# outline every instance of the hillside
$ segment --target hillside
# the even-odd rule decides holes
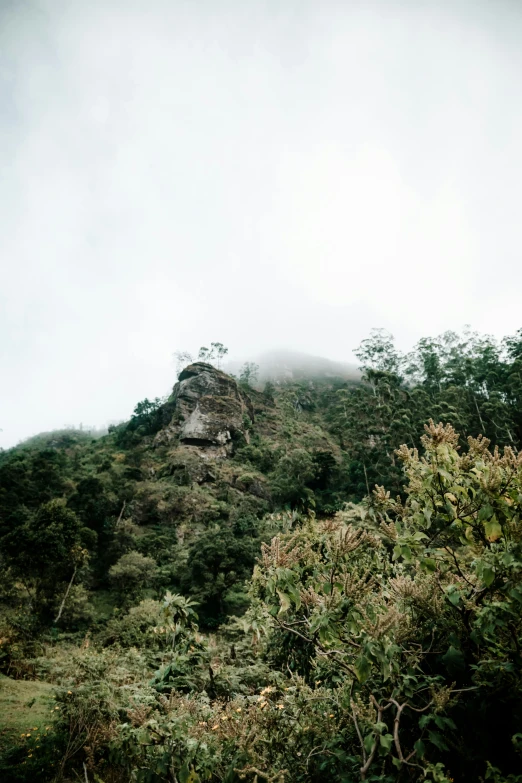
[[[14,707],[1,724],[0,772],[6,781],[96,780],[213,781],[264,780],[305,781],[462,781],[486,776],[500,783],[515,783],[522,730],[520,704],[522,466],[518,455],[522,437],[522,333],[499,344],[475,334],[424,340],[407,357],[398,354],[388,334],[377,330],[359,347],[362,380],[318,362],[267,382],[240,380],[207,362],[194,362],[182,369],[168,399],[139,401],[131,418],[97,439],[75,430],[42,434],[0,455],[0,660],[2,699]],[[53,694],[57,706],[44,706]]]
[[[197,363],[183,370],[168,402],[140,402],[131,421],[112,429],[108,436],[96,439],[75,431],[42,435],[0,456],[2,478],[1,507],[1,533],[8,538],[31,510],[56,497],[64,497],[67,505],[97,537],[93,582],[94,590],[107,588],[107,571],[130,547],[144,557],[153,557],[163,576],[155,575],[156,588],[182,589],[203,601],[203,616],[212,621],[241,605],[241,583],[250,573],[259,547],[261,519],[284,504],[301,509],[315,504],[319,513],[342,507],[348,489],[342,475],[346,467],[337,440],[325,425],[323,411],[317,408],[321,397],[330,394],[335,384],[344,388],[343,379],[285,384],[278,388],[269,386],[266,393],[242,387],[231,377],[209,365]],[[201,564],[193,559],[217,540],[230,562],[244,562],[235,577],[229,575],[226,586],[198,585],[196,573]]]

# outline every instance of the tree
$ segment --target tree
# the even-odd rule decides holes
[[[212,342],[210,349],[204,346],[199,349],[198,356],[198,361],[206,362],[211,364],[216,361],[218,369],[220,369],[223,358],[228,354],[228,348],[219,342]]]
[[[162,617],[166,625],[165,631],[172,633],[172,639],[171,646],[173,651],[174,649],[178,635],[186,628],[190,630],[197,629],[197,624],[198,616],[194,608],[198,604],[187,597],[177,594],[173,594],[168,590],[164,597],[161,611]]]
[[[354,352],[357,357],[361,362],[361,369],[366,371],[373,370],[390,373],[399,374],[401,359],[395,348],[393,336],[383,328],[371,329],[370,337],[362,341],[360,345]]]
[[[210,363],[214,357],[210,348],[203,346],[199,348],[198,357],[198,361],[206,362]]]
[[[139,551],[131,551],[121,556],[117,562],[109,570],[109,579],[118,589],[122,597],[126,600],[135,599],[150,582],[156,571],[156,562],[153,558],[144,556]]]
[[[483,778],[492,763],[506,776],[519,770],[516,748],[521,719],[522,579],[522,535],[520,511],[522,492],[522,457],[510,449],[490,451],[486,438],[468,438],[468,450],[459,454],[459,437],[451,426],[430,422],[422,439],[424,454],[403,445],[397,455],[405,465],[406,500],[395,499],[381,486],[362,507],[349,507],[333,520],[308,520],[301,528],[275,537],[270,544],[262,545],[262,562],[254,573],[253,591],[277,628],[314,650],[313,667],[303,666],[302,674],[324,684],[333,698],[331,732],[352,771],[352,779],[429,779],[444,781]]]
[[[162,421],[162,407],[165,403],[165,400],[157,397],[153,401],[146,398],[138,403],[135,407],[130,421],[126,427],[126,429],[132,432],[137,430],[143,434],[148,435],[154,434],[161,427]]]
[[[223,345],[223,343],[215,342],[210,344],[211,345],[216,357],[218,368],[219,369],[224,358],[228,353],[228,348]]]
[[[174,357],[176,361],[176,374],[179,375],[182,369],[193,362],[193,357],[189,352],[185,351],[179,351],[179,350],[174,353]]]
[[[347,489],[351,498],[358,499],[369,493],[371,485],[384,482],[395,491],[400,491],[400,474],[393,451],[405,441],[412,445],[416,443],[418,424],[415,417],[416,409],[411,392],[404,387],[397,375],[377,370],[369,369],[364,377],[371,379],[371,384],[347,385],[336,391],[330,413],[332,423],[343,449],[347,453],[349,482]]]
[[[80,480],[77,485],[76,490],[67,502],[68,507],[77,513],[84,525],[95,531],[98,537],[98,541],[109,532],[109,518],[115,510],[114,504],[107,496],[104,485],[98,477],[90,476]]]
[[[317,476],[318,466],[313,455],[308,450],[301,448],[293,448],[281,456],[271,476],[271,486],[275,497],[281,504],[288,504],[293,507],[308,508],[314,505],[314,493],[311,487]]]
[[[133,414],[133,418],[138,419],[140,422],[147,419],[149,417],[161,406],[162,402],[160,398],[156,398],[151,401],[147,398],[142,401],[137,403],[134,409]]]
[[[35,600],[35,612],[41,616],[46,617],[62,583],[68,584],[70,588],[79,568],[88,561],[88,549],[93,547],[96,541],[96,533],[83,525],[77,515],[67,507],[62,499],[55,499],[41,506],[35,514],[30,516],[24,524],[3,538],[1,542],[1,547],[9,565]]]
[[[246,362],[241,368],[239,377],[241,385],[246,387],[250,387],[257,381],[259,372],[259,367],[256,363],[250,362]]]
[[[198,602],[201,608],[200,616],[208,623],[224,618],[226,610],[226,602],[233,588],[242,583],[250,576],[258,551],[259,544],[255,539],[245,536],[236,536],[229,528],[220,530],[210,530],[201,535],[190,549],[187,565],[187,569],[183,582],[185,587]]]
[[[267,381],[264,387],[263,393],[267,399],[270,403],[274,403],[275,399],[275,392],[276,388],[274,383],[270,381]]]

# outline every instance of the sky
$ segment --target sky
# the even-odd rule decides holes
[[[6,448],[33,434],[68,425],[101,425],[128,418],[138,400],[167,394],[175,381],[174,353],[218,341],[228,346],[231,358],[251,358],[268,349],[292,349],[343,361],[354,361],[352,351],[374,326],[389,329],[401,349],[409,349],[419,338],[468,325],[501,338],[520,329],[522,202],[522,4],[517,0],[343,0],[0,0],[0,446]]]

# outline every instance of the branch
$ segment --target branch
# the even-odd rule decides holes
[[[126,505],[126,501],[124,501],[122,507],[117,521],[117,525],[121,522]]]
[[[286,770],[282,770],[276,773],[272,776],[253,766],[249,766],[242,769],[236,768],[234,770],[237,774],[244,775],[250,773],[255,775],[257,780],[257,776],[261,777],[269,783],[282,783],[284,780],[284,776],[289,772]]]
[[[367,759],[363,766],[360,770],[361,777],[361,781],[364,781],[366,778],[366,773],[370,767],[373,761],[378,745],[379,739],[379,735],[376,734],[375,738],[370,754]],[[375,699],[372,693],[371,698],[373,702],[378,708],[378,715],[377,720],[379,723],[382,722],[382,714],[385,708],[381,707]]]
[[[352,714],[357,734],[361,745],[363,761],[363,764],[365,764],[367,759],[363,740],[358,724],[354,706],[352,701]]]
[[[336,650],[326,650],[318,641],[309,638],[290,626],[275,618],[275,621],[281,629],[294,633],[305,641],[313,645],[320,650],[323,656],[328,657],[337,654],[341,655],[343,652]],[[353,677],[357,678],[356,671],[342,660],[338,660],[338,664],[346,671],[350,673]]]
[[[453,558],[458,574],[463,578],[468,585],[474,589],[476,586],[471,583],[462,572],[458,561],[454,551],[447,545],[443,547]]]
[[[61,617],[64,607],[75,577],[77,572],[77,566],[75,566],[73,573],[62,601],[57,615],[54,621],[54,624],[58,623]]]
[[[388,701],[396,706],[397,710],[394,722],[394,729],[393,734],[394,742],[398,757],[401,762],[409,766],[413,766],[421,768],[420,765],[412,763],[408,760],[415,755],[416,751],[414,750],[405,758],[404,758],[399,738],[400,721],[403,710],[407,707],[418,713],[426,711],[432,705],[432,699],[424,708],[414,708],[405,701],[401,706],[395,699],[391,698]]]

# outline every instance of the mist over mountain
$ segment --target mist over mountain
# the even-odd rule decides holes
[[[347,381],[358,381],[362,374],[355,364],[336,361],[326,358],[288,349],[279,349],[264,352],[249,360],[258,365],[258,383],[269,381],[280,382],[294,380],[302,380],[318,378],[340,378]],[[240,372],[244,363],[238,360],[225,363],[225,369],[236,375]]]
[[[522,783],[522,236],[522,0],[0,0],[0,260],[0,783]]]

